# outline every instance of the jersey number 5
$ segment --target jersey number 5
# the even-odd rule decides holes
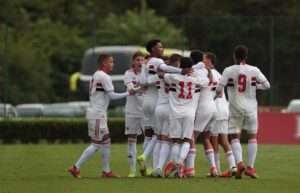
[[[187,82],[187,85],[186,83],[188,90],[188,94],[185,96],[184,92],[185,82],[181,81],[179,83],[180,88],[180,92],[178,96],[179,98],[186,99],[192,99],[192,82]]]
[[[247,79],[246,75],[242,74],[241,73],[238,77],[238,91],[241,92],[245,92],[246,88]]]

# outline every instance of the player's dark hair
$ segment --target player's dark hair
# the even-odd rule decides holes
[[[113,57],[111,54],[100,54],[98,58],[98,64],[102,65],[105,59],[106,60],[108,58]]]
[[[157,39],[152,39],[154,40],[150,40],[146,45],[146,49],[150,54],[152,52],[152,48],[154,47],[159,43],[161,43],[161,40]]]
[[[169,59],[169,63],[171,64],[181,60],[182,56],[178,54],[172,54]]]
[[[205,58],[206,56],[209,60],[210,59],[211,62],[214,66],[216,63],[216,55],[214,53],[210,52],[206,52],[205,54]]]
[[[234,56],[236,60],[237,63],[238,61],[238,63],[242,61],[242,60],[246,60],[248,55],[248,48],[246,46],[242,45],[239,45],[235,47],[234,52]]]
[[[180,61],[180,68],[184,69],[185,68],[191,68],[193,65],[193,60],[192,62],[191,58],[187,57],[182,57]]]
[[[133,60],[138,57],[145,57],[145,56],[142,52],[138,51],[134,53],[132,57]]]
[[[190,54],[190,58],[191,58],[194,64],[196,64],[201,61],[203,60],[203,52],[200,50],[192,50]]]

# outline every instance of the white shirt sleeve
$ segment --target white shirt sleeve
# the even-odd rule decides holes
[[[199,62],[193,66],[193,69],[199,70],[205,68],[205,64],[203,62]]]
[[[227,68],[224,69],[226,70],[224,70],[221,78],[220,81],[219,85],[225,87],[227,84],[228,80],[229,76],[228,78],[229,74],[229,72]]]
[[[257,74],[256,78],[257,82],[257,89],[261,90],[265,90],[270,88],[270,84],[269,82],[262,72],[257,68]]]
[[[108,75],[106,76],[102,76],[101,78],[101,82],[103,87],[106,93],[107,92],[112,92],[114,91],[114,87],[111,79]]]
[[[124,98],[130,94],[128,92],[120,93],[116,93],[112,91],[111,91],[107,93],[109,97],[111,100],[115,100]]]
[[[132,90],[134,88],[133,79],[130,73],[131,72],[126,71],[125,75],[124,76],[124,83],[127,89],[128,90]]]
[[[164,79],[167,84],[171,84],[172,82],[172,74],[170,74],[166,73],[163,78],[164,78]]]
[[[162,63],[158,65],[158,68],[166,72],[171,73],[181,73],[182,71],[182,69],[180,68],[175,67],[168,65],[164,63]]]

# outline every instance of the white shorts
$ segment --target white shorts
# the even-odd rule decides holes
[[[216,115],[216,111],[212,110],[202,110],[204,111],[197,110],[194,123],[194,129],[195,131],[200,132],[208,131],[214,126],[215,122]]]
[[[144,122],[144,127],[150,127],[154,128],[155,124],[155,110],[157,99],[158,98],[154,96],[152,97],[144,97],[143,108],[144,117],[143,124]]]
[[[255,134],[257,133],[258,125],[257,114],[253,114],[251,115],[240,115],[236,116],[231,115],[229,118],[229,126],[228,133],[230,134],[239,133],[242,131],[240,130],[245,130],[250,134]]]
[[[169,137],[172,138],[178,138],[182,139],[186,138],[188,139],[192,139],[193,133],[194,121],[195,117],[193,116],[185,116],[187,117],[177,118],[170,118]]]
[[[228,134],[228,120],[216,120],[214,126],[210,129],[212,130],[210,130],[213,135],[224,134]]]
[[[141,117],[127,117],[126,115],[125,120],[125,135],[129,135],[130,134],[135,135],[133,134],[140,135],[142,134],[143,124],[143,118]]]
[[[88,135],[90,136],[92,140],[98,141],[102,141],[104,136],[108,134],[109,134],[109,130],[107,125],[107,121],[106,118],[103,118],[99,119],[88,119]]]
[[[169,104],[165,104],[163,105],[159,105],[156,107],[155,114],[156,125],[154,130],[155,134],[165,135],[169,135],[169,117],[170,109]]]

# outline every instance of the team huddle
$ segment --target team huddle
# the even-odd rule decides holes
[[[235,64],[226,68],[221,75],[215,68],[216,58],[215,54],[208,52],[203,53],[197,49],[191,52],[190,57],[186,57],[176,54],[171,55],[167,60],[163,60],[163,47],[160,40],[152,40],[147,43],[146,48],[150,55],[147,59],[142,53],[138,52],[133,55],[131,68],[125,72],[124,83],[127,89],[126,93],[115,93],[111,78],[108,74],[113,70],[113,56],[104,54],[99,56],[98,60],[100,67],[94,74],[90,83],[90,107],[87,111],[88,126],[91,143],[84,151],[78,160],[68,171],[75,177],[80,177],[80,167],[99,149],[102,155],[102,177],[120,177],[110,169],[110,138],[107,123],[107,109],[110,101],[126,97],[125,114],[125,133],[128,138],[128,157],[130,171],[128,177],[137,177],[136,165],[139,164],[139,170],[142,176],[165,177],[195,177],[196,142],[198,138],[202,139],[205,155],[210,165],[208,177],[234,177],[238,179],[244,174],[253,178],[258,178],[254,167],[257,151],[257,110],[256,89],[264,90],[270,88],[270,83],[258,68],[247,64],[248,49],[244,46],[235,46],[234,55]],[[247,165],[244,164],[240,135],[242,129],[248,132],[248,156]],[[228,164],[228,169],[221,171],[219,153],[219,144],[224,150]],[[144,133],[143,153],[137,157],[137,136]],[[228,102],[225,93],[225,88],[227,92]]]

